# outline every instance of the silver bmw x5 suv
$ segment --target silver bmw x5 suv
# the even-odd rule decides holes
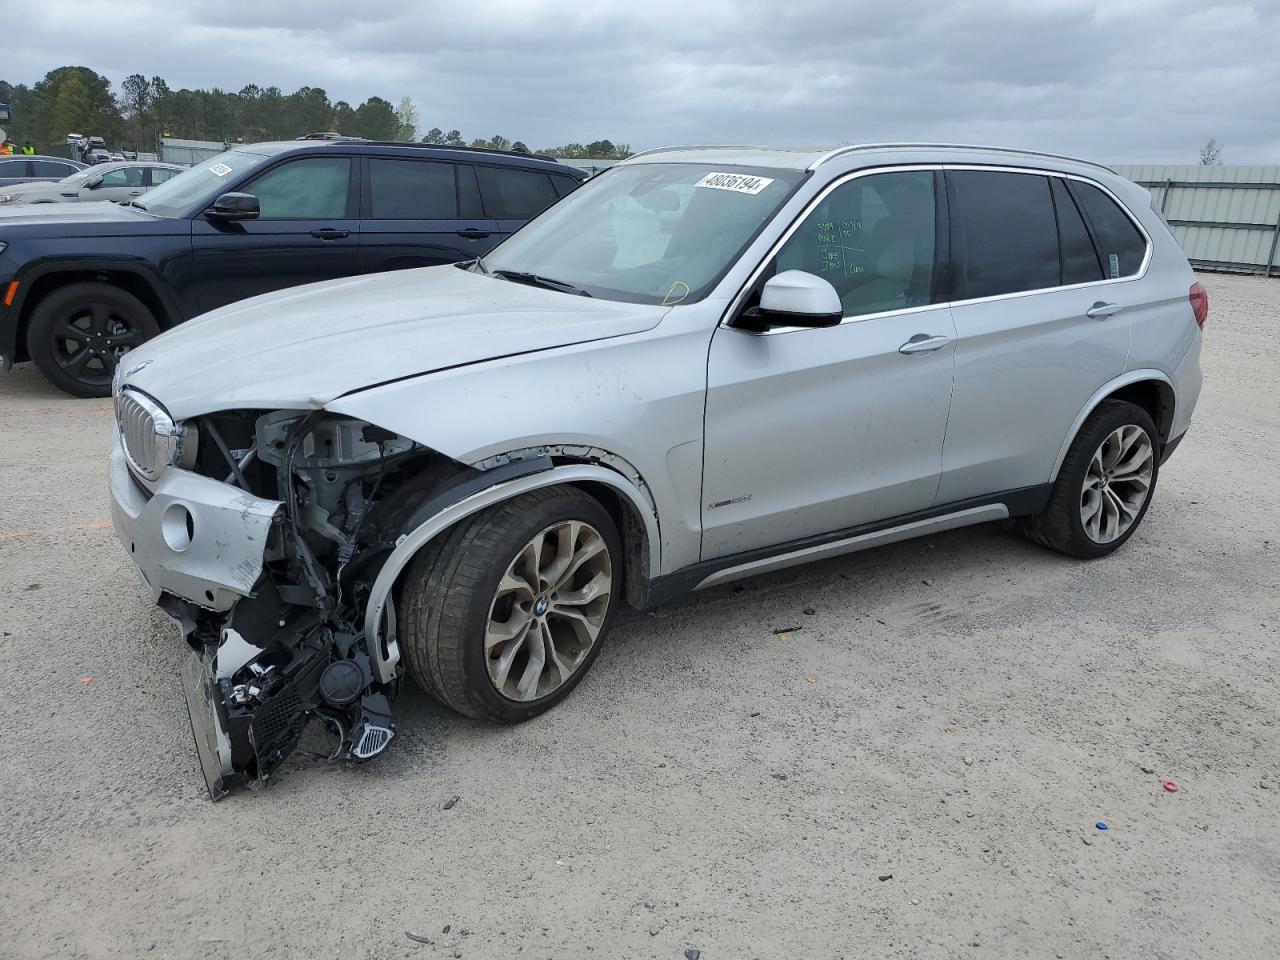
[[[313,718],[333,733],[335,756],[368,759],[393,738],[392,699],[403,673],[462,714],[507,723],[533,717],[569,694],[601,651],[616,611],[795,564],[971,524],[1016,516],[1035,541],[1073,557],[1103,557],[1133,536],[1149,506],[1161,465],[1185,435],[1201,384],[1199,352],[1208,299],[1145,192],[1099,165],[1030,152],[946,145],[860,145],[819,152],[742,148],[659,149],[631,158],[573,192],[479,261],[335,281],[254,298],[195,319],[136,350],[119,368],[111,475],[115,527],[153,598],[174,618],[193,650],[182,673],[202,767],[212,796],[271,777]]]

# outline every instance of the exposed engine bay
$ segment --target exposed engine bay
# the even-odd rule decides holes
[[[388,670],[388,637],[370,638],[363,633],[363,613],[370,585],[405,525],[432,491],[475,471],[379,427],[326,413],[237,411],[205,415],[183,424],[181,466],[198,474],[239,487],[256,497],[278,500],[263,555],[262,571],[251,593],[222,613],[167,592],[159,604],[180,623],[194,651],[181,671],[193,732],[210,795],[216,801],[236,785],[263,785],[297,747],[307,726],[318,720],[331,737],[330,759],[364,761],[383,753],[396,735],[391,712],[401,670]]]

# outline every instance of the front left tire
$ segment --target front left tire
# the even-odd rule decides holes
[[[488,509],[460,523],[427,546],[408,568],[399,606],[400,637],[411,676],[433,697],[466,716],[502,723],[518,723],[542,713],[566,697],[580,681],[600,653],[621,595],[621,547],[615,524],[600,503],[582,491],[568,486],[534,491]]]
[[[116,366],[127,352],[161,332],[153,313],[136,297],[124,290],[102,282],[84,282],[65,285],[50,292],[34,308],[27,334],[28,353],[37,367],[50,382],[65,392],[78,397],[109,397]]]

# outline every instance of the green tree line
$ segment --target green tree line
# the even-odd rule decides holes
[[[31,141],[41,152],[63,146],[67,133],[102,136],[112,148],[152,151],[161,136],[210,141],[241,142],[287,139],[325,130],[369,139],[412,142],[419,139],[417,107],[407,96],[396,105],[376,95],[355,106],[343,100],[332,102],[323,88],[306,86],[286,95],[279,87],[249,84],[234,92],[220,89],[172,89],[162,77],[132,74],[114,90],[109,79],[84,66],[59,67],[31,86],[0,80],[0,103],[10,103],[12,117],[6,129],[12,142]],[[424,143],[466,145],[531,152],[523,142],[499,135],[467,141],[459,131],[433,127],[419,138]],[[559,157],[621,158],[629,155],[628,145],[604,140],[546,148],[538,152]]]

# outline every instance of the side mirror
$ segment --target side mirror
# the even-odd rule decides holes
[[[87,189],[97,189],[103,184],[103,176],[97,176],[88,179],[83,186]]]
[[[254,195],[245,193],[229,192],[219,196],[205,212],[205,217],[227,221],[237,221],[257,219],[260,215],[260,206],[258,198]]]
[[[830,282],[813,274],[798,270],[787,270],[767,280],[762,290],[759,306],[744,312],[737,325],[745,329],[761,331],[776,327],[795,327],[824,328],[838,325],[843,318],[843,309],[838,293]]]

